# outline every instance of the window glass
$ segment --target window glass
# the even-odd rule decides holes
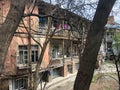
[[[55,39],[51,40],[51,57],[54,58],[61,58],[62,56],[62,40],[53,40]]]
[[[78,49],[77,44],[73,44],[73,56],[78,56]]]
[[[70,57],[71,55],[71,41],[69,40],[65,40],[65,41],[64,45],[65,43],[64,48],[64,53],[65,57]]]
[[[15,90],[24,90],[22,89],[27,90],[27,78],[18,78],[20,79],[15,79]]]
[[[39,25],[42,26],[46,26],[44,25],[48,24],[48,19],[45,17],[40,17],[39,20]]]
[[[78,56],[78,42],[77,41],[73,41],[73,46],[72,50],[73,56]]]
[[[28,54],[29,49],[28,51],[28,46],[27,45],[25,46],[26,45],[21,46],[23,45],[19,46],[19,59],[18,63],[20,64],[24,64],[28,63],[29,59],[28,61],[29,58],[28,56],[29,52]],[[31,45],[31,56],[32,62],[36,62],[38,59],[38,46],[36,45]]]

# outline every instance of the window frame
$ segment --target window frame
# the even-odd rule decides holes
[[[28,45],[19,45],[18,48],[17,63],[18,64],[27,64],[29,61],[29,57],[28,54],[29,56],[28,51],[29,53],[28,49]],[[31,45],[31,59],[32,63],[36,63],[38,61],[39,51],[39,46],[37,45]],[[33,61],[32,58],[33,57],[34,57]],[[32,55],[33,55],[34,56],[32,56]]]
[[[27,90],[27,86],[26,86],[28,81],[27,77],[23,77],[21,78],[16,78],[14,82],[15,82],[15,88],[14,86],[15,90]],[[20,86],[20,84],[21,84],[21,85]]]

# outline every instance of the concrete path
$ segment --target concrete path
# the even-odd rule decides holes
[[[54,79],[50,82],[46,84],[46,89],[44,90],[73,90],[74,81],[77,73],[73,74],[69,74],[68,76],[64,77],[59,77]],[[107,73],[118,73],[116,71],[116,67],[114,63],[111,63],[103,62],[100,68],[95,70],[94,75],[98,74],[101,73],[99,74],[104,73],[102,74]],[[37,90],[42,90],[40,88]]]
[[[47,87],[46,85],[46,90],[72,90],[73,89],[74,81],[76,76],[76,72],[75,74],[69,74],[69,75],[65,77],[61,77],[54,79],[53,79],[51,83],[48,83]]]

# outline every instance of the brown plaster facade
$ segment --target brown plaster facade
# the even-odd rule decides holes
[[[57,78],[55,77],[61,76],[65,77],[66,76],[70,73],[75,73],[77,70],[76,65],[79,63],[78,52],[77,53],[79,43],[78,40],[79,40],[77,37],[77,40],[74,35],[78,35],[78,34],[72,33],[72,32],[68,30],[64,30],[58,34],[53,36],[51,39],[52,41],[49,42],[46,48],[42,62],[40,70],[40,74],[42,72],[48,71],[51,73],[47,75],[52,76],[52,78]],[[28,36],[27,32],[25,28],[21,28],[23,27],[22,21],[21,20],[20,26],[16,31],[16,32],[8,49],[8,50],[4,63],[4,68],[3,72],[5,76],[9,76],[8,81],[9,83],[9,79],[13,80],[13,81],[17,78],[18,80],[18,77],[27,76],[29,72],[28,68],[26,63],[20,64],[19,58],[20,58],[19,53],[20,53],[19,46],[28,46],[29,44]],[[70,21],[74,19],[80,20],[81,19],[80,25],[82,25],[88,29],[87,24],[88,26],[90,22],[85,19],[83,19],[77,15],[70,13],[72,12],[67,12],[68,17],[71,17],[68,15],[72,15],[72,17],[70,20]],[[39,21],[38,17],[32,16],[30,17],[31,27],[31,33],[33,33],[33,30],[39,30]],[[6,13],[2,13],[6,16],[9,9],[9,0],[5,0],[4,8]],[[41,53],[41,49],[37,43],[31,38],[30,42],[31,46],[34,45],[38,45],[38,55]],[[35,39],[43,45],[43,44],[45,40],[45,36],[41,37],[36,37]],[[23,20],[26,27],[28,28],[29,24],[29,17],[24,17]],[[32,63],[32,72],[34,73],[36,65],[36,63]],[[36,6],[33,12],[33,13],[37,14],[39,13],[38,9],[39,10],[37,6]],[[53,46],[55,50],[56,48],[56,53],[55,52],[54,54],[55,57],[52,57],[51,52],[53,52]],[[26,7],[25,13],[29,13],[28,12]],[[61,56],[57,57],[60,53],[61,53]],[[55,41],[55,43],[50,43],[53,41]],[[63,23],[61,24],[64,24],[64,20],[62,20]],[[76,21],[71,23],[75,23],[76,25]],[[63,13],[63,9],[62,12],[58,12],[61,13]],[[59,10],[61,11],[60,8]],[[46,11],[45,13],[47,13]],[[56,13],[58,13],[57,11]],[[77,27],[79,27],[78,25]],[[57,72],[57,76],[56,74]],[[11,88],[10,90],[12,90]],[[75,17],[77,18],[74,18]],[[83,22],[85,23],[82,23]],[[48,68],[49,67],[51,68]],[[49,69],[51,70],[48,70]],[[14,85],[13,86],[14,88]],[[56,56],[55,55],[56,54]]]

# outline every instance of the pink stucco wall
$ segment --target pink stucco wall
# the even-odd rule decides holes
[[[17,73],[17,66],[16,68],[17,63],[16,58],[17,58],[18,46],[21,45],[28,45],[28,38],[20,37],[19,37],[15,35],[13,38],[11,43],[8,49],[8,51],[5,59],[4,66],[4,74],[9,75],[16,75]],[[47,67],[47,66],[49,62],[49,44],[48,47],[46,49],[43,60],[45,61],[43,61],[44,63],[45,64],[41,66],[46,67]],[[38,24],[39,26],[38,22],[38,18],[36,17],[31,17],[31,28],[35,30],[38,29]],[[10,0],[6,0],[6,1],[5,5],[7,5],[3,7],[5,7],[5,12],[4,16],[6,16],[9,9],[9,3],[8,1]],[[18,32],[22,32],[27,33],[25,29],[18,27],[19,28],[15,31]],[[24,22],[27,27],[28,25],[28,18],[24,18]],[[36,45],[36,44],[31,38],[31,43],[32,45]],[[37,13],[38,13],[37,8],[36,6],[34,11],[32,12]],[[44,41],[40,43],[42,43],[45,41],[43,40],[41,41]],[[37,39],[39,40],[41,39],[38,39],[37,37],[36,41]],[[27,12],[26,10],[25,13]],[[26,36],[25,34],[24,36]]]

